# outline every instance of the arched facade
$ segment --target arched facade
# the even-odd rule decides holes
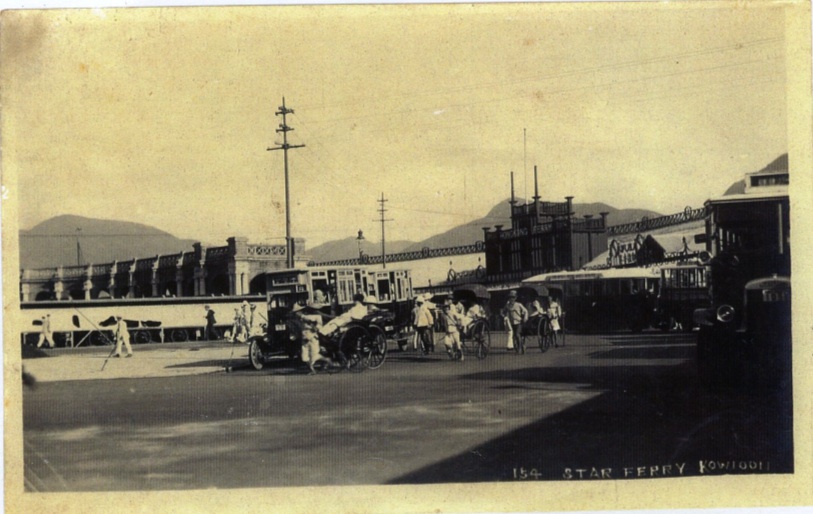
[[[230,237],[226,246],[208,247],[200,243],[194,243],[192,251],[176,254],[133,259],[109,263],[80,266],[63,266],[56,268],[22,270],[20,277],[20,301],[31,301],[106,298],[139,298],[173,296],[239,295],[253,293],[264,293],[264,281],[254,279],[267,271],[286,268],[286,245],[252,244],[244,237]],[[294,239],[295,265],[304,267],[310,258],[304,254],[304,239]]]

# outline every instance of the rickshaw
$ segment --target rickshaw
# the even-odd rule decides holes
[[[353,371],[378,368],[384,363],[387,353],[387,331],[392,329],[394,314],[385,310],[376,310],[359,320],[354,320],[339,328],[327,336],[320,335],[320,346],[324,355],[339,366],[331,366],[329,370],[346,369]],[[248,341],[249,347],[248,355],[251,366],[260,371],[274,357],[286,357],[297,360],[301,354],[303,324],[298,316],[291,311],[296,303],[305,303],[305,297],[299,298],[295,295],[278,295],[270,298],[268,305],[268,321],[266,334],[252,336]],[[308,306],[309,312],[321,314],[324,324],[335,317],[325,312],[329,307],[319,308]]]
[[[474,304],[478,304],[483,310],[483,316],[472,319],[460,332],[461,345],[464,353],[473,354],[479,359],[483,359],[487,356],[490,349],[490,327],[484,305],[488,305],[490,294],[486,288],[481,285],[475,284],[456,287],[453,292],[452,297],[455,303],[462,302],[467,310]]]
[[[521,329],[520,346],[515,348],[516,353],[521,353],[526,346],[526,339],[536,338],[541,352],[546,352],[554,343],[555,334],[551,324],[551,320],[547,313],[549,302],[550,293],[547,287],[538,284],[525,284],[517,290],[517,301],[528,307],[535,301],[539,301],[544,311],[541,315],[529,316],[527,320],[522,324]],[[528,310],[531,311],[530,306]]]

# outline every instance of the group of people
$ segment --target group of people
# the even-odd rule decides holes
[[[527,322],[530,318],[548,316],[554,339],[554,346],[558,347],[559,334],[562,329],[559,321],[562,316],[562,310],[560,304],[551,296],[547,309],[543,306],[538,297],[532,301],[528,309],[518,300],[517,291],[510,291],[507,303],[503,309],[502,314],[508,335],[507,349],[519,348],[521,353],[524,353],[524,347],[521,342],[522,332],[522,325]]]
[[[314,309],[308,309],[306,305],[296,304],[292,310],[302,324],[302,338],[301,359],[308,366],[311,375],[316,373],[315,364],[320,361],[330,361],[328,357],[323,356],[321,350],[321,341],[327,339],[335,332],[352,321],[360,321],[377,309],[375,297],[366,297],[360,293],[356,293],[353,298],[353,306],[341,314],[331,319],[327,323],[323,323],[323,315]]]
[[[243,301],[240,308],[234,308],[234,315],[232,327],[229,336],[229,341],[233,343],[246,343],[250,337],[262,334],[262,325],[255,320],[256,305]],[[207,305],[207,339],[215,339],[219,338],[214,327],[214,316],[210,308]],[[209,313],[211,313],[212,321],[209,320]],[[209,328],[211,323],[211,329]]]
[[[473,301],[467,309],[462,301],[454,302],[451,298],[447,298],[441,305],[437,314],[444,333],[444,345],[450,358],[464,360],[461,338],[461,334],[465,334],[475,320],[487,317],[485,310],[479,303]],[[435,319],[431,303],[425,296],[419,295],[415,300],[415,306],[413,307],[411,323],[414,330],[413,346],[416,350],[419,343],[424,356],[434,352],[433,330]]]

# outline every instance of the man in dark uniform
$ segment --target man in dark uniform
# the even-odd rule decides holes
[[[205,305],[206,315],[206,322],[205,332],[204,336],[206,340],[216,340],[221,339],[215,327],[216,320],[215,317],[215,312],[209,307],[211,306]]]

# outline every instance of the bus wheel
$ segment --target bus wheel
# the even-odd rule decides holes
[[[136,344],[145,344],[151,342],[151,337],[148,331],[140,330],[135,332],[133,340]]]
[[[56,347],[67,347],[72,346],[71,341],[71,334],[68,332],[59,332],[53,334],[54,343]]]
[[[170,340],[173,342],[185,342],[188,340],[189,336],[185,329],[173,329],[170,333]]]
[[[97,346],[101,346],[109,344],[111,345],[115,344],[112,338],[107,333],[100,331],[92,331],[90,337],[90,341],[92,345]]]

